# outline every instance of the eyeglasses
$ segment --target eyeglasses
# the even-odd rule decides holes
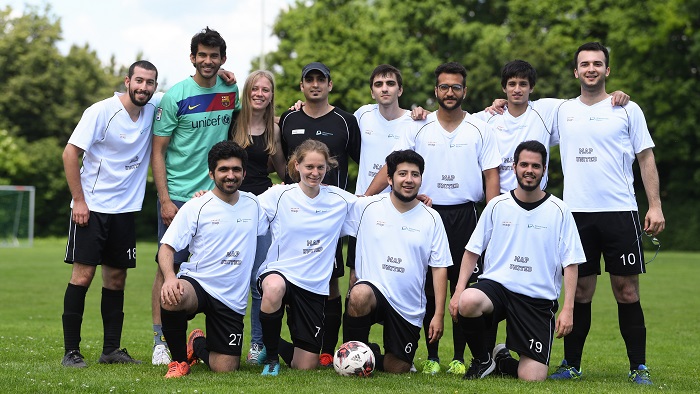
[[[456,94],[457,94],[461,93],[464,88],[465,87],[459,84],[450,85],[446,84],[441,84],[437,86],[438,90],[442,93],[446,93],[451,89]]]
[[[661,246],[660,242],[657,237],[649,233],[642,231],[635,242],[640,242],[641,240],[642,235],[646,235],[650,240],[652,244],[652,245],[656,246],[656,250],[653,258],[644,264],[648,264],[655,260],[655,259],[658,255]]]

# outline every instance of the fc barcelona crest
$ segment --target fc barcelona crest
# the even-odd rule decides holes
[[[223,107],[229,107],[231,104],[231,100],[229,95],[222,95],[221,98],[221,103]]]

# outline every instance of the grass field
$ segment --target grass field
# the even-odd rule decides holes
[[[3,302],[0,311],[0,385],[5,392],[18,393],[84,392],[121,393],[201,393],[216,392],[239,393],[326,393],[371,392],[479,393],[484,392],[505,393],[558,392],[593,393],[670,391],[675,392],[700,392],[697,380],[700,356],[700,294],[697,289],[700,276],[700,253],[662,252],[641,278],[642,303],[645,311],[648,336],[648,362],[655,385],[650,387],[636,387],[627,382],[627,359],[617,323],[617,312],[606,275],[600,277],[598,291],[593,304],[593,324],[584,353],[582,381],[572,382],[525,383],[510,379],[488,378],[478,381],[465,381],[453,375],[426,376],[419,374],[396,376],[379,373],[369,379],[342,378],[331,370],[293,371],[284,367],[277,378],[260,378],[261,367],[244,365],[239,372],[214,375],[202,363],[195,366],[191,375],[177,380],[162,379],[167,368],[150,365],[151,343],[150,291],[155,268],[152,258],[155,252],[155,243],[138,243],[139,259],[137,268],[128,272],[122,347],[126,347],[131,355],[144,361],[143,365],[99,365],[95,362],[101,353],[102,333],[99,307],[101,282],[98,277],[88,293],[82,333],[82,351],[90,368],[75,370],[62,367],[63,344],[61,322],[63,296],[71,268],[61,262],[65,241],[61,239],[38,239],[32,248],[0,249],[0,292]],[[448,323],[440,349],[443,369],[451,359],[451,328]],[[563,342],[557,339],[553,348],[552,363],[557,365],[563,355]],[[415,365],[420,365],[425,357],[425,346],[420,346]],[[203,319],[197,317],[189,327],[203,327]],[[379,339],[378,331],[372,331],[373,340]],[[499,341],[503,340],[503,330],[499,331]]]

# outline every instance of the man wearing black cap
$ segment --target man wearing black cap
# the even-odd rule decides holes
[[[348,186],[348,156],[359,164],[360,150],[360,130],[356,119],[352,114],[336,108],[329,103],[328,96],[333,87],[329,68],[321,62],[311,62],[302,69],[300,88],[305,97],[305,104],[301,110],[289,110],[282,115],[279,122],[282,138],[282,150],[287,159],[295,148],[307,139],[314,139],[325,143],[339,164],[337,168],[328,170],[323,182],[347,190]],[[320,363],[325,366],[331,366],[342,318],[342,307],[337,278],[344,275],[341,241],[336,253],[335,269],[330,284],[330,292],[325,311],[325,335]],[[284,183],[294,182],[287,175]]]

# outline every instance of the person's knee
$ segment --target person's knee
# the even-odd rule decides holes
[[[579,303],[587,303],[591,302],[596,289],[597,281],[597,275],[588,275],[590,276],[579,277],[577,281],[577,285],[575,297],[575,301]]]
[[[525,356],[521,356],[518,365],[518,379],[526,381],[545,381],[547,377],[548,369],[547,365],[534,360],[529,358]]]
[[[261,311],[268,313],[271,313],[279,309],[286,291],[286,282],[280,275],[274,274],[264,277],[262,284],[262,294]]]
[[[383,366],[385,372],[397,374],[401,374],[410,372],[411,364],[405,361],[398,358],[391,353],[387,353],[385,356]]]
[[[240,366],[240,356],[235,356],[222,354],[214,352],[210,352],[209,359],[209,366],[212,371],[219,373],[237,371]]]
[[[629,276],[615,276],[611,275],[611,284],[614,295],[618,303],[633,303],[639,301],[639,283],[637,275]]]
[[[478,317],[482,315],[482,304],[480,294],[471,289],[467,289],[460,295],[459,302],[459,314],[464,317]]]
[[[80,263],[74,262],[72,269],[70,283],[78,286],[89,287],[94,277],[96,270],[95,266],[88,265]]]
[[[374,294],[371,288],[367,284],[362,284],[355,285],[351,290],[349,294],[347,312],[351,317],[357,317],[366,315],[370,313]]]
[[[104,265],[102,269],[103,273],[103,284],[105,288],[112,290],[124,290],[127,273],[127,269],[116,268],[105,266]]]

